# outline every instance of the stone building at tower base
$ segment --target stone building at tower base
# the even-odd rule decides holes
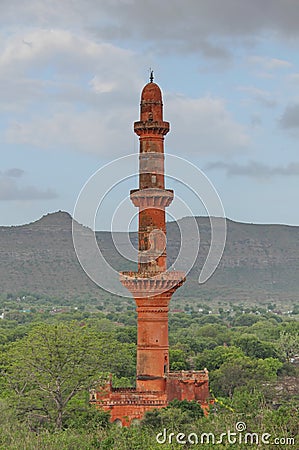
[[[161,391],[141,391],[134,388],[113,388],[111,378],[106,384],[91,391],[90,396],[90,403],[105,411],[109,411],[111,415],[111,422],[117,423],[122,426],[127,426],[139,422],[144,416],[145,412],[157,408],[157,409],[167,407],[169,402],[175,399],[188,401],[195,400],[201,405],[205,414],[209,413],[208,412],[210,402],[209,399],[208,372],[207,369],[199,371],[185,371],[169,372],[165,378],[165,389]]]

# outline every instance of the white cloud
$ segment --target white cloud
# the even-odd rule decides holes
[[[171,120],[172,132],[168,138],[167,147],[171,153],[172,149],[178,152],[186,154],[190,153],[205,154],[228,154],[245,149],[249,145],[250,139],[248,134],[246,128],[235,120],[226,108],[224,100],[217,98],[206,97],[193,99],[177,95],[169,95],[165,102],[167,106],[165,114],[166,120]]]
[[[18,179],[21,178],[24,173],[23,169],[14,168],[6,170],[4,173],[0,173],[0,201],[13,201],[44,200],[48,200],[53,199],[58,197],[57,193],[51,189],[41,189],[35,186],[22,184]]]
[[[299,102],[297,103],[288,104],[279,121],[280,127],[284,129],[291,130],[295,130],[298,134],[299,126]]]
[[[216,161],[218,162],[211,163],[206,166],[206,169],[210,170],[215,169],[225,170],[227,177],[236,176],[245,176],[262,180],[269,179],[277,176],[281,176],[285,177],[294,176],[299,177],[299,163],[295,162],[292,162],[285,166],[271,166],[260,162],[254,161],[250,161],[244,165],[232,162]]]
[[[34,116],[31,120],[13,124],[6,132],[7,142],[12,143],[27,144],[35,147],[59,151],[65,149],[78,151],[88,153],[93,153],[101,155],[122,154],[130,153],[130,148],[132,140],[132,134],[129,125],[132,121],[128,118],[129,113],[124,109],[119,108],[116,112],[106,111],[108,112],[91,110],[79,112],[74,109],[69,109],[64,112],[57,112],[50,116],[46,117]]]
[[[289,81],[295,84],[299,84],[299,73],[293,73],[291,74],[287,77]]]
[[[95,71],[100,68],[109,67],[109,64],[117,59],[121,67],[123,63],[127,64],[128,59],[133,56],[133,52],[119,48],[109,43],[96,41],[87,37],[82,33],[78,33],[62,29],[38,29],[15,34],[8,38],[3,44],[0,56],[0,66],[3,71],[10,71],[10,73],[19,74],[29,69],[45,69],[50,64],[55,68],[56,76],[61,73],[65,76],[67,73],[72,79],[83,73]],[[45,70],[42,75],[47,78],[47,71]]]
[[[152,0],[87,0],[28,0],[24,2],[17,0],[1,0],[0,11],[0,24],[2,21],[2,29],[16,29],[23,26],[45,28],[66,28],[75,30],[82,29],[105,40],[135,41],[148,47],[154,47],[155,51],[190,52],[199,53],[208,58],[223,59],[229,57],[231,43],[239,45],[257,42],[262,37],[292,38],[292,45],[298,45],[299,29],[298,30],[299,13],[298,0],[264,0],[262,4],[260,0],[224,0],[190,0],[186,3],[181,0],[171,0],[171,8],[168,1]],[[30,44],[30,40],[24,39]]]
[[[115,91],[116,86],[115,82],[103,81],[100,80],[98,76],[96,76],[90,81],[90,85],[94,91],[95,92],[100,94],[103,93],[112,92],[114,89]]]
[[[275,98],[275,94],[272,92],[266,91],[262,89],[257,88],[253,86],[240,86],[236,89],[238,90],[247,93],[253,99],[263,106],[268,108],[272,108],[276,106],[277,102]]]
[[[24,172],[24,170],[17,168],[10,168],[12,169],[7,169],[4,173],[4,175],[10,177],[19,178],[23,176]]]
[[[2,86],[6,85],[6,92],[2,100],[3,109],[17,111],[18,115],[11,115],[8,127],[4,135],[7,142],[30,145],[40,148],[63,150],[64,148],[103,155],[117,155],[131,153],[133,138],[130,124],[138,118],[138,109],[140,87],[144,84],[138,77],[138,66],[142,60],[136,61],[136,53],[105,43],[99,43],[89,38],[64,30],[47,30],[37,29],[9,37],[0,53],[0,62]],[[249,141],[245,128],[236,122],[226,109],[223,99],[203,98],[195,99],[173,95],[169,95],[167,106],[175,133],[174,148],[180,148],[175,144],[180,140],[188,143],[187,153],[197,151],[218,153],[229,152],[246,147]],[[31,88],[25,90],[27,84]],[[2,83],[6,79],[9,83]]]
[[[267,71],[267,70],[271,71],[274,70],[290,68],[293,64],[288,61],[276,58],[265,57],[259,56],[251,56],[247,59],[249,63],[262,69]]]
[[[262,125],[262,120],[260,114],[255,113],[254,112],[251,116],[250,122],[251,126],[253,129]]]
[[[124,145],[131,146],[132,134],[129,125],[136,117],[131,117],[133,104],[137,115],[136,107],[138,103],[140,86],[144,83],[138,78],[137,65],[134,52],[122,49],[110,44],[97,42],[64,30],[37,30],[8,37],[0,53],[0,95],[0,107],[7,115],[8,128],[2,133],[6,142],[27,144],[40,148],[72,149],[101,154],[119,153],[124,151]]]
[[[37,29],[23,33],[18,33],[8,37],[4,40],[0,49],[0,102],[5,110],[16,110],[27,107],[27,102],[42,101],[52,102],[72,89],[72,101],[77,92],[80,102],[86,95],[86,100],[89,101],[89,93],[92,89],[98,93],[118,92],[122,98],[127,98],[128,94],[127,86],[130,85],[130,90],[138,89],[141,81],[137,77],[138,70],[134,52],[119,48],[111,44],[103,42],[97,42],[82,35],[59,29],[51,30]]]
[[[31,119],[13,123],[6,133],[6,138],[9,143],[16,143],[32,145],[38,148],[54,149],[58,150],[63,148],[106,156],[111,155],[117,156],[132,153],[133,149],[133,133],[131,127],[132,122],[138,119],[138,114],[136,106],[132,107],[120,103],[114,108],[108,107],[105,103],[98,109],[88,109],[82,112],[70,107],[65,111],[56,112],[49,116],[36,116]],[[211,153],[215,154],[232,153],[246,148],[250,141],[246,128],[237,122],[226,109],[225,102],[221,99],[206,97],[194,99],[170,94],[165,96],[165,118],[171,122],[172,131],[167,138],[166,150],[182,153],[182,148],[185,154],[200,153]]]

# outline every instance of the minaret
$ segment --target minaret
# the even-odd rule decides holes
[[[175,291],[185,280],[185,273],[176,271],[167,271],[166,234],[165,208],[170,205],[173,198],[173,191],[165,189],[164,164],[164,137],[169,131],[169,122],[163,121],[163,111],[162,94],[158,85],[153,82],[153,72],[151,72],[150,81],[143,89],[141,96],[140,111],[140,120],[134,123],[134,131],[139,137],[140,144],[139,161],[139,189],[131,191],[130,197],[134,205],[139,208],[138,235],[138,272],[121,272],[120,281],[133,295],[137,304],[138,326],[137,349],[137,391],[165,391],[167,375],[169,371],[168,318],[168,308],[171,297]]]
[[[208,370],[169,372],[168,318],[169,304],[173,293],[185,282],[185,273],[167,269],[166,234],[165,211],[173,199],[173,191],[165,188],[164,163],[164,137],[169,131],[169,123],[163,120],[163,109],[161,89],[153,80],[153,73],[151,72],[150,81],[143,89],[141,96],[140,113],[140,120],[134,123],[134,130],[140,141],[139,164],[139,188],[131,191],[130,196],[133,203],[138,209],[138,267],[136,272],[120,272],[120,281],[133,295],[137,308],[137,367],[136,388],[114,388],[110,379],[105,385],[101,385],[91,392],[90,402],[110,413],[112,422],[127,426],[143,418],[146,411],[167,406],[173,400],[194,400],[200,403],[206,415],[209,407]]]

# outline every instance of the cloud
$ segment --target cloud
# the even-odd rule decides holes
[[[125,104],[118,104],[116,108],[109,106],[104,102],[97,110],[92,108],[84,111],[78,111],[73,107],[69,107],[65,110],[45,116],[35,116],[30,119],[12,123],[6,133],[6,138],[9,143],[26,144],[37,148],[54,149],[66,148],[70,150],[106,156],[110,155],[118,156],[131,153],[133,133],[129,125],[139,117],[136,107],[132,108]],[[201,154],[211,153],[216,154],[225,154],[243,150],[248,146],[250,140],[245,127],[238,123],[226,109],[223,99],[205,97],[196,99],[168,93],[165,97],[165,118],[170,121],[173,131],[167,138],[166,147],[171,152],[181,152],[183,147],[186,154],[196,153]]]
[[[85,36],[84,34],[62,29],[44,29],[38,28],[15,33],[7,38],[4,43],[0,56],[0,64],[2,71],[19,75],[24,74],[28,68],[32,74],[33,70],[43,69],[42,77],[45,78],[51,76],[50,64],[56,69],[55,76],[61,74],[71,76],[72,79],[76,78],[82,74],[95,71],[100,68],[104,69],[113,61],[117,58],[120,66],[126,62],[125,59],[133,55],[132,51],[119,48],[111,44],[102,41],[98,42]]]
[[[226,0],[224,5],[223,0],[190,0],[186,3],[179,0],[172,0],[170,8],[169,2],[157,0],[145,0],[141,2],[137,0],[59,0],[45,1],[28,0],[24,3],[17,0],[1,0],[1,9],[0,22],[3,28],[15,29],[20,26],[20,16],[24,25],[49,29],[62,27],[77,30],[84,27],[85,31],[106,40],[129,41],[135,41],[148,47],[153,47],[155,51],[190,52],[199,52],[207,58],[223,59],[229,57],[229,48],[232,43],[245,44],[255,42],[261,37],[269,36],[291,38],[294,42],[299,36],[299,12],[297,0],[288,0],[287,4],[280,0],[257,0],[244,1]],[[24,37],[24,45],[30,50],[32,41]]]
[[[10,83],[6,83],[6,93],[4,97],[7,107],[18,104],[18,115],[12,114],[3,135],[7,143],[30,145],[40,149],[67,149],[107,156],[112,155],[116,156],[131,153],[133,136],[129,125],[139,117],[136,106],[139,102],[140,88],[144,82],[139,79],[134,52],[124,50],[109,44],[97,43],[90,39],[76,36],[69,31],[57,30],[34,30],[26,34],[21,40],[19,35],[8,39],[4,50],[0,53],[1,79],[5,76]],[[223,100],[209,97],[194,99],[176,95],[169,95],[166,101],[170,120],[176,132],[173,148],[178,148],[178,137],[188,145],[187,152],[220,153],[233,152],[247,146],[249,139],[245,128],[236,121],[227,110]],[[42,80],[25,78],[32,74],[33,68],[35,73],[46,78]],[[33,88],[26,92],[26,83]],[[15,72],[15,78],[10,78],[11,72]],[[24,44],[24,40],[31,45]]]
[[[130,85],[130,90],[138,89],[141,81],[136,74],[138,66],[135,53],[104,42],[97,42],[81,34],[61,29],[37,29],[29,31],[16,33],[3,40],[3,44],[0,48],[0,58],[1,104],[10,103],[14,101],[21,101],[47,100],[54,101],[63,92],[72,90],[73,97],[77,94],[78,100],[82,100],[82,86],[88,101],[88,94],[92,92],[102,93],[113,92],[120,94],[122,98],[127,98],[128,94],[127,86]],[[31,46],[24,44],[24,40],[29,41]]]
[[[251,116],[250,123],[252,128],[254,128],[258,127],[262,124],[262,120],[260,115],[256,113],[253,113]]]
[[[285,71],[291,68],[294,65],[288,61],[283,59],[275,58],[260,56],[251,56],[247,58],[247,63],[249,63],[249,66],[253,68],[255,72],[255,75],[261,78],[271,79],[280,71],[284,70]]]
[[[208,35],[239,36],[252,34],[266,30],[275,30],[286,35],[298,35],[298,24],[299,16],[297,0],[289,0],[287,6],[280,0],[266,0],[262,8],[259,0],[244,1],[226,0],[223,6],[223,0],[189,0],[187,5],[179,0],[173,0],[171,9],[168,3],[157,0],[149,0],[142,2],[135,0],[118,2],[117,8],[118,14],[118,29],[130,20],[135,26],[132,31],[137,28],[138,32],[142,30],[147,39],[154,36],[164,36],[165,39],[173,36],[182,38],[184,32],[188,39],[194,34],[193,40],[202,35]],[[115,11],[115,2],[110,2],[111,6],[109,12]]]
[[[292,83],[297,84],[299,84],[299,73],[293,73],[288,76],[288,80]]]
[[[277,101],[273,97],[273,93],[263,90],[257,88],[252,86],[241,86],[236,89],[248,93],[252,98],[262,106],[269,108],[273,108],[277,105]]]
[[[182,150],[187,154],[230,154],[247,148],[250,142],[250,138],[245,127],[236,121],[226,107],[224,100],[219,98],[206,97],[198,98],[190,98],[180,95],[172,95],[170,94],[166,96],[165,105],[165,114],[166,120],[170,120],[173,131],[167,139],[166,147],[171,152],[174,150],[181,154]]]
[[[154,0],[143,2],[133,0],[97,1],[87,0],[40,2],[29,0],[25,6],[19,5],[19,17],[23,17],[22,26],[17,26],[14,11],[16,0],[4,1],[0,4],[4,15],[0,17],[6,31],[10,26],[12,31],[3,37],[0,49],[0,102],[4,111],[10,112],[4,136],[8,142],[32,145],[38,148],[65,148],[105,155],[130,153],[133,137],[128,125],[138,118],[136,107],[143,82],[138,75],[141,66],[146,67],[146,56],[109,43],[106,39],[122,37],[129,39],[139,36],[136,41],[139,45],[157,49],[170,47],[177,51],[201,52],[208,58],[224,60],[230,57],[228,48],[235,36],[248,36],[256,26],[255,20],[261,21],[258,27],[264,28],[265,22],[260,6],[256,1],[244,3],[242,7],[229,0],[224,8],[215,0],[210,2],[189,0],[188,7],[180,1],[174,0],[172,9],[167,3]],[[195,99],[173,95],[169,95],[167,108],[177,141],[169,135],[169,141],[174,149],[187,143],[187,152],[210,152],[218,154],[234,152],[247,147],[250,140],[247,129],[231,115],[222,99],[204,97]],[[275,100],[265,92],[251,92],[257,101],[269,108],[275,106]],[[273,67],[288,63],[282,60],[268,58],[267,65]]]
[[[11,201],[44,200],[48,200],[53,199],[58,197],[57,193],[51,189],[42,190],[34,186],[28,185],[20,185],[17,181],[18,178],[22,177],[24,170],[16,168],[11,168],[0,174],[0,201]]]
[[[96,75],[90,82],[90,85],[95,93],[99,94],[111,92],[116,89],[116,85],[115,82],[103,81],[101,80],[99,76]]]
[[[138,67],[142,61],[142,57],[137,61],[134,52],[109,44],[95,41],[85,36],[68,31],[55,29],[51,30],[36,29],[22,33],[17,33],[7,38],[0,54],[0,103],[4,112],[8,112],[6,121],[7,125],[3,133],[6,142],[28,144],[40,148],[65,148],[100,154],[123,153],[126,147],[129,154],[132,144],[132,134],[128,126],[136,117],[131,116],[139,103],[140,87],[144,82],[138,76]]]
[[[24,170],[17,168],[13,168],[6,170],[4,173],[5,176],[17,178],[21,177],[24,173]]]
[[[288,105],[279,121],[280,127],[284,129],[295,129],[299,128],[299,103],[293,103],[295,104]]]
[[[297,0],[290,0],[287,6],[280,0],[266,0],[267,5],[261,6],[260,0],[242,1],[226,0],[224,5],[223,0],[189,0],[187,4],[179,0],[173,0],[170,9],[168,2],[161,2],[157,0],[149,0],[142,2],[135,0],[118,2],[116,15],[115,2],[108,2],[109,6],[102,8],[111,16],[107,27],[97,27],[98,36],[109,36],[109,39],[136,40],[159,51],[164,51],[176,53],[201,53],[205,58],[224,59],[230,58],[232,45],[247,46],[258,42],[259,38],[271,33],[272,37],[298,38],[299,34],[298,27],[299,16]],[[273,58],[272,66],[276,63]]]
[[[212,170],[216,169],[220,170],[224,170],[227,176],[245,176],[253,178],[262,179],[268,179],[277,176],[299,176],[299,163],[293,162],[285,166],[269,166],[265,164],[259,162],[251,161],[244,165],[219,161],[211,163],[206,166],[206,170]]]
[[[113,155],[127,154],[131,152],[129,150],[132,145],[132,132],[129,125],[133,121],[129,111],[124,108],[119,108],[115,111],[108,108],[106,112],[101,109],[99,111],[89,110],[80,112],[73,108],[68,108],[66,111],[54,113],[48,116],[34,116],[29,121],[24,119],[22,122],[16,122],[10,126],[5,135],[8,142],[13,143],[30,145],[40,149],[56,150],[61,149],[75,150],[84,153],[92,153],[105,156],[115,154]]]
[[[252,56],[248,58],[248,62],[254,66],[258,66],[262,69],[268,71],[283,69],[290,68],[293,64],[288,61],[276,58],[265,57],[257,56]]]

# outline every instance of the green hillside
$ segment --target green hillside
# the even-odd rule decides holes
[[[223,257],[214,275],[203,285],[197,284],[198,277],[208,252],[210,243],[210,229],[209,218],[199,217],[197,221],[200,233],[200,251],[195,263],[183,287],[177,291],[173,301],[174,305],[190,301],[198,303],[218,304],[234,302],[262,304],[274,303],[280,308],[286,308],[298,302],[299,292],[299,227],[280,225],[263,225],[239,223],[227,219],[227,241]],[[60,298],[67,298],[92,296],[100,300],[110,296],[96,286],[87,276],[77,260],[73,247],[71,231],[72,220],[70,214],[63,212],[57,212],[43,217],[38,221],[22,226],[0,227],[0,289],[2,294],[9,293],[16,295],[26,292]],[[104,256],[116,270],[134,269],[134,264],[130,263],[120,256],[114,247],[110,233],[98,231],[97,239]],[[179,225],[183,223],[188,230],[190,218],[185,218],[177,223],[168,223],[167,230],[169,263],[173,262],[178,254],[180,243]],[[136,244],[137,234],[132,232],[131,241]]]

